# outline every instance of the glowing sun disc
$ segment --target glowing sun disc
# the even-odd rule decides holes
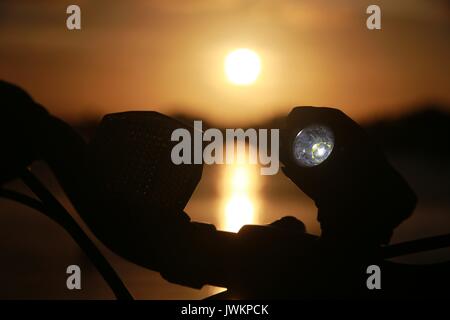
[[[230,82],[236,85],[249,85],[255,82],[260,74],[261,68],[261,62],[259,56],[253,51],[249,49],[244,48],[240,48],[233,51],[228,54],[225,59],[225,72],[227,77]]]

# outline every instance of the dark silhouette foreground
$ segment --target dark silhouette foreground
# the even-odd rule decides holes
[[[158,272],[168,281],[196,288],[209,284],[229,288],[228,292],[216,298],[313,298],[346,297],[369,298],[441,297],[448,294],[450,286],[449,263],[420,266],[388,262],[385,248],[394,229],[413,212],[416,200],[414,193],[357,124],[337,109],[305,107],[295,108],[289,115],[282,133],[281,159],[284,164],[283,172],[316,202],[322,233],[320,237],[308,234],[303,223],[292,217],[285,217],[266,226],[246,225],[236,234],[217,230],[213,225],[193,222],[183,210],[201,177],[201,165],[174,165],[169,157],[174,142],[169,141],[173,130],[182,127],[192,131],[187,125],[155,112],[129,112],[107,115],[103,120],[93,140],[88,144],[67,124],[50,114],[21,89],[5,82],[0,82],[1,119],[0,124],[0,143],[2,154],[0,165],[0,183],[21,176],[25,167],[39,158],[47,162],[80,215],[98,238],[114,252],[135,263]],[[336,147],[329,159],[318,167],[302,168],[294,164],[290,156],[290,140],[303,125],[317,121],[336,129]],[[373,263],[381,267],[381,290],[368,290],[366,268]]]

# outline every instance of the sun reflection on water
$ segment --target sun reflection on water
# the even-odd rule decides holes
[[[233,164],[224,166],[225,174],[224,202],[223,209],[222,230],[236,232],[244,225],[257,223],[257,209],[256,196],[258,175],[257,166],[255,165],[243,164]]]

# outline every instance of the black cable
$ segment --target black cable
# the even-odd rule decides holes
[[[63,227],[70,235],[88,257],[108,284],[112,290],[117,299],[126,300],[133,300],[132,296],[120,278],[107,260],[83,230],[73,218],[51,193],[47,189],[29,170],[25,170],[21,176],[26,185],[39,197],[42,202],[16,192],[8,190],[2,190],[0,194],[5,197],[16,201],[31,207],[43,213]]]
[[[48,210],[44,206],[41,201],[35,199],[21,193],[12,190],[1,188],[0,191],[0,198],[3,198],[11,200],[22,204],[38,211],[42,213],[50,218],[54,220],[53,214]]]
[[[12,190],[4,189],[0,189],[0,198],[5,198],[22,204],[38,211],[42,213],[64,228],[72,237],[83,250],[86,250],[81,244],[72,234],[69,230],[68,224],[65,218],[60,216],[53,211],[48,208],[40,201],[18,192]],[[115,286],[113,286],[112,282],[116,281],[109,278],[106,274],[102,273],[104,268],[100,268],[95,262],[99,258],[94,258],[85,251],[88,256],[93,263],[98,269],[102,276],[109,285],[118,299],[120,299],[123,295],[125,300],[124,294],[116,291]],[[128,299],[132,298],[130,294],[130,298],[126,297]],[[109,263],[106,261],[107,265]]]
[[[409,241],[391,245],[382,248],[382,254],[383,258],[391,258],[404,255],[427,251],[444,248],[450,246],[450,234],[445,234],[447,235],[443,235],[426,238]]]

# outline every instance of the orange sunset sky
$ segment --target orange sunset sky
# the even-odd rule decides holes
[[[362,1],[241,0],[113,1],[0,0],[0,78],[21,85],[52,112],[71,121],[106,113],[134,109],[151,109],[166,113],[182,113],[195,115],[214,122],[232,126],[267,119],[272,116],[286,113],[295,105],[337,106],[358,120],[402,113],[424,102],[434,102],[450,106],[450,59],[450,2],[437,0]],[[237,86],[227,81],[224,71],[224,57],[235,48],[251,48],[261,58],[261,74],[253,85]],[[380,5],[382,12],[382,30],[369,31],[366,27],[366,7],[371,4]],[[81,8],[81,30],[69,31],[66,27],[66,6],[77,3]]]

